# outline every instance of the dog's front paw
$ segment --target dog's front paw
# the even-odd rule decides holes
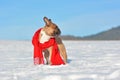
[[[49,60],[48,62],[47,60],[46,65],[52,65],[52,64]]]

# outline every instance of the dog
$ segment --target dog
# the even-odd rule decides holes
[[[61,38],[60,37],[61,31],[57,25],[51,21],[51,19],[46,18],[48,17],[44,17],[43,19],[45,23],[45,26],[44,26],[39,34],[39,42],[41,43],[45,43],[43,42],[49,41],[50,38],[55,38],[56,42],[57,42],[58,48],[60,52],[60,54],[63,59],[66,65],[67,61],[67,55],[66,50]],[[51,61],[52,50],[52,46],[48,48],[43,51],[44,52],[44,56],[46,60],[46,64],[51,64],[50,59]]]

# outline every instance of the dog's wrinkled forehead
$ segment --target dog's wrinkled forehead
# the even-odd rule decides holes
[[[48,26],[54,29],[57,29],[58,27],[56,24],[51,22],[49,26],[48,24]]]

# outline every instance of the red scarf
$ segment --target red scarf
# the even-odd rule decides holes
[[[51,46],[53,46],[51,60],[50,60],[52,64],[50,65],[58,65],[65,64],[60,55],[60,53],[58,49],[57,42],[56,44],[55,38],[52,38],[48,41],[44,43],[40,43],[39,40],[39,34],[42,28],[41,28],[37,30],[34,35],[32,39],[32,43],[34,47],[34,57],[33,55],[34,60],[34,64],[44,64],[44,58],[42,52],[43,50],[50,47]]]

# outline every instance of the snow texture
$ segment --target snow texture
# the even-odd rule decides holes
[[[68,57],[68,64],[66,65],[55,66],[45,65],[36,65],[38,66],[33,65],[33,57],[32,59],[33,53],[33,47],[31,43],[31,41],[2,41],[1,39],[0,44],[0,80],[120,80],[120,41],[64,41],[65,46],[66,46]]]

